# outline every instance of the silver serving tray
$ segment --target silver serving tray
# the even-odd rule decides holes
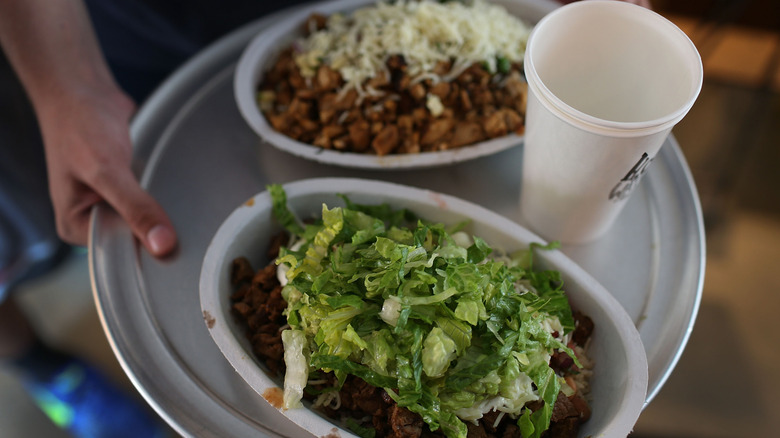
[[[491,156],[436,169],[380,172],[329,166],[290,155],[261,142],[240,116],[232,92],[234,66],[247,42],[266,25],[282,15],[278,14],[245,26],[220,40],[184,65],[143,105],[130,127],[135,146],[135,169],[144,187],[167,209],[181,242],[177,253],[165,260],[156,260],[141,249],[114,210],[102,205],[93,210],[89,252],[89,263],[94,295],[105,332],[123,369],[146,400],[179,434],[190,436],[302,436],[306,432],[280,416],[238,376],[210,337],[200,311],[198,282],[202,260],[213,234],[233,209],[272,182],[285,182],[314,177],[356,177],[391,181],[450,194],[481,205],[522,224],[518,204],[522,147],[516,147]],[[674,137],[669,138],[613,227],[602,239],[587,245],[565,246],[561,249],[610,291],[634,319],[647,352],[650,376],[646,403],[653,399],[675,367],[689,337],[701,299],[705,262],[703,222],[698,196],[688,168]],[[554,8],[555,3],[539,0],[520,1],[532,22]]]

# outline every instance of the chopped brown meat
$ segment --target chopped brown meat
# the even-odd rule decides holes
[[[249,305],[243,302],[238,302],[240,303],[235,303],[232,308],[235,311],[242,316],[246,317],[246,316],[250,314],[252,309]]]
[[[425,131],[420,141],[423,146],[427,145],[431,145],[440,140],[455,126],[455,120],[451,118],[441,118],[433,121]]]
[[[523,119],[519,114],[512,109],[505,109],[499,110],[503,113],[508,132],[515,132],[524,128]]]
[[[276,265],[271,263],[255,271],[250,278],[244,273],[248,262],[237,258],[233,265],[236,271],[235,275],[231,272],[231,283],[236,287],[239,281],[243,286],[231,296],[233,313],[244,323],[254,352],[264,360],[269,369],[273,372],[281,372],[284,366],[282,360],[283,348],[281,340],[280,328],[286,323],[286,317],[282,314],[286,307],[286,303],[281,294],[281,287],[276,276]],[[282,236],[273,238],[269,246],[269,252],[277,254],[279,245],[286,237]]]
[[[378,415],[387,408],[387,404],[383,400],[380,392],[383,390],[370,385],[360,378],[353,378],[346,381],[340,392],[342,405],[347,409],[353,411],[359,411],[372,416]]]
[[[253,348],[257,353],[270,359],[276,361],[282,358],[283,354],[283,347],[280,334],[279,336],[265,333],[258,333],[253,338]]]
[[[231,301],[239,302],[250,292],[251,288],[251,283],[241,282],[239,286],[231,296]]]
[[[589,405],[585,399],[578,393],[570,397],[569,398],[572,403],[579,414],[579,418],[583,421],[589,420],[591,415],[591,410]]]
[[[487,431],[482,422],[480,424],[476,425],[470,422],[466,422],[467,430],[467,434],[468,438],[491,438]]]
[[[411,136],[414,131],[414,122],[413,118],[409,115],[402,115],[398,117],[397,126],[398,126],[400,135],[403,137]]]
[[[508,423],[510,424],[506,424],[503,434],[502,433],[501,438],[523,438],[519,428],[516,424]]]
[[[354,90],[350,90],[345,93],[339,93],[335,101],[334,105],[336,109],[341,110],[348,110],[353,108],[358,97],[358,93]]]
[[[426,97],[427,93],[424,85],[420,83],[416,83],[410,87],[409,92],[412,98],[418,101],[422,101]]]
[[[486,133],[490,138],[506,135],[508,131],[506,123],[504,116],[502,112],[496,111],[485,120],[484,127]]]
[[[338,117],[336,118],[335,122],[343,126],[348,126],[358,120],[363,120],[363,118],[360,111],[356,109],[350,109],[352,110],[341,111],[338,113]]]
[[[318,106],[320,121],[325,124],[330,123],[331,118],[338,108],[338,94],[334,92],[330,92],[321,94],[318,100]],[[325,112],[327,116],[323,116],[323,112]]]
[[[572,438],[576,437],[580,424],[590,418],[590,409],[587,403],[578,394],[568,397],[560,391],[554,405],[551,420],[551,424],[545,436],[553,438]]]
[[[298,119],[303,119],[307,118],[312,107],[310,103],[302,99],[294,98],[289,107],[287,113],[292,117]]]
[[[450,84],[447,82],[440,82],[430,87],[429,93],[438,96],[441,100],[445,99],[448,95],[450,91]]]
[[[412,112],[412,117],[416,127],[423,126],[424,123],[428,121],[429,115],[428,111],[424,108],[415,108]]]
[[[282,232],[277,234],[273,236],[269,245],[266,255],[271,260],[275,259],[278,255],[282,245],[283,245],[287,242],[288,238],[286,234]]]
[[[555,371],[561,373],[566,372],[570,370],[574,364],[573,359],[566,353],[562,351],[557,351],[551,356],[550,365]]]
[[[439,61],[435,66],[433,69],[433,73],[438,74],[436,75],[442,76],[449,72],[451,69],[452,63],[448,61]]]
[[[321,133],[320,134],[316,136],[313,142],[313,144],[320,147],[324,149],[331,149],[332,147],[332,140],[326,136]]]
[[[391,99],[388,99],[382,102],[382,103],[384,111],[384,114],[391,116],[391,119],[395,119],[395,113],[398,105],[397,104],[395,100]]]
[[[323,127],[321,133],[328,138],[334,138],[343,134],[345,130],[343,126],[333,124]]]
[[[453,136],[451,140],[451,145],[455,148],[485,140],[485,133],[481,126],[475,122],[461,122],[456,125]]]
[[[306,88],[301,88],[303,89],[299,89],[295,90],[295,98],[306,100],[311,100],[316,99],[317,95],[317,93],[315,90]]]
[[[394,405],[389,410],[390,413],[389,420],[391,432],[387,437],[400,438],[416,438],[421,436],[423,427],[423,422],[422,418],[405,408]]]
[[[246,282],[250,282],[254,276],[254,270],[246,257],[240,257],[232,261],[230,278],[231,284],[236,285]]]
[[[399,134],[397,125],[390,124],[390,125],[385,126],[381,129],[372,142],[371,145],[378,156],[386,155],[392,152],[396,148],[399,143]]]
[[[497,431],[497,427],[496,422],[499,416],[499,411],[492,410],[484,414],[480,422],[484,425],[485,430],[490,433],[494,433]]]
[[[513,98],[522,98],[527,95],[527,82],[525,81],[517,70],[513,70],[508,76],[505,83],[505,89],[508,95]]]
[[[468,89],[472,104],[478,108],[482,108],[494,105],[494,96],[492,92],[488,89],[477,84],[469,84]]]
[[[409,154],[414,153],[419,153],[421,150],[419,139],[420,133],[415,131],[408,135],[402,135],[403,139],[401,145],[399,146],[400,152]]]
[[[370,126],[368,122],[364,120],[359,120],[349,125],[349,134],[350,140],[354,148],[359,151],[365,150],[370,145]]]
[[[293,89],[297,89],[306,88],[307,84],[305,79],[297,68],[287,71],[288,76],[289,75],[287,79],[290,85]]]
[[[379,105],[375,105],[366,110],[366,118],[371,122],[380,122],[385,119],[382,109]]]
[[[550,427],[545,434],[545,438],[576,438],[578,433],[580,423],[578,419],[573,417],[569,417],[551,424]]]
[[[274,97],[276,106],[280,109],[286,108],[290,103],[294,97],[292,92],[289,88],[289,86],[283,87],[277,92],[270,96]]]
[[[320,125],[314,121],[307,118],[302,118],[298,120],[298,122],[303,130],[307,132],[312,132],[317,131],[320,127]]]
[[[271,291],[267,304],[270,314],[271,320],[277,322],[281,322],[282,324],[286,323],[286,319],[283,315],[283,312],[287,304],[282,295],[282,286],[278,284],[278,279],[277,284]]]
[[[569,417],[579,417],[579,412],[569,398],[560,391],[554,405],[552,414],[551,421],[556,422]]]
[[[274,287],[278,282],[276,275],[275,265],[268,265],[263,268],[257,271],[253,277],[252,282],[253,286],[262,289],[270,289]]]
[[[463,110],[468,112],[469,111],[473,108],[470,98],[467,91],[463,89],[459,91],[460,104]]]
[[[292,138],[297,140],[301,140],[301,138],[305,133],[300,125],[296,124],[294,124],[288,131],[288,135]]]
[[[405,74],[397,76],[394,82],[394,86],[396,90],[406,91],[410,86],[413,79],[409,76]]]
[[[387,62],[387,66],[392,70],[403,70],[407,67],[403,56],[399,55],[390,56]]]
[[[316,75],[316,90],[321,92],[334,90],[341,85],[341,75],[323,63],[318,69]]]
[[[269,121],[272,127],[276,130],[282,132],[287,132],[289,127],[292,123],[292,119],[285,114],[278,114],[269,116]]]
[[[333,141],[333,147],[338,150],[346,150],[348,147],[350,143],[350,139],[349,135],[344,135],[334,140]]]
[[[374,136],[378,135],[380,131],[384,128],[384,124],[381,122],[373,122],[372,124],[371,122],[370,132],[372,136]]]
[[[594,323],[590,318],[579,311],[575,311],[573,315],[575,322],[575,328],[572,334],[571,340],[578,345],[584,346],[586,342],[591,336],[594,329]]]

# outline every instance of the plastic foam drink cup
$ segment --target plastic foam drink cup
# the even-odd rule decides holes
[[[674,24],[651,10],[621,1],[587,0],[566,5],[545,16],[534,28],[528,40],[524,63],[529,88],[520,201],[521,211],[529,226],[546,239],[570,243],[585,243],[597,239],[611,226],[638,182],[665,141],[673,126],[687,114],[701,91],[703,72],[700,56],[690,39]]]

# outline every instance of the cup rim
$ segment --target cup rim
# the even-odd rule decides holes
[[[649,135],[670,129],[686,115],[695,102],[701,90],[703,82],[703,66],[700,55],[695,45],[685,33],[673,23],[656,12],[638,5],[614,0],[586,0],[565,5],[551,12],[541,19],[534,27],[528,38],[524,60],[525,73],[529,88],[546,108],[562,119],[580,128],[590,132],[607,133],[611,135]],[[655,20],[665,26],[690,49],[695,56],[691,60],[693,74],[691,92],[684,104],[665,116],[645,121],[629,122],[614,121],[594,116],[579,110],[566,103],[554,94],[541,79],[532,61],[533,51],[533,43],[540,30],[559,14],[578,8],[588,8],[595,4],[612,8],[632,8],[638,13]]]

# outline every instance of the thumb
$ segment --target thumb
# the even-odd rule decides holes
[[[120,173],[112,183],[104,185],[100,190],[103,197],[119,214],[125,221],[144,247],[153,255],[157,257],[165,256],[174,250],[177,245],[177,237],[171,222],[164,210],[154,198],[140,187],[134,176],[129,171]]]

